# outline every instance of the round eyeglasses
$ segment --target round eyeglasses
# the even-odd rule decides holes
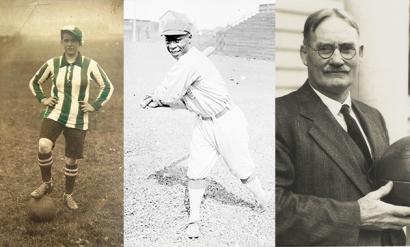
[[[334,53],[334,52],[337,48],[343,59],[348,60],[352,59],[356,54],[356,50],[354,46],[350,45],[343,45],[343,44],[336,47],[332,45],[321,45],[316,49],[308,45],[307,46],[318,53],[318,54],[321,58],[326,59],[330,58]]]

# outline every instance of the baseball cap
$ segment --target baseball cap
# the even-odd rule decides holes
[[[73,25],[66,25],[68,26],[64,26],[61,30],[61,38],[63,34],[63,32],[68,32],[72,34],[80,43],[80,44],[84,43],[82,42],[83,36],[82,31],[77,27]]]
[[[162,34],[161,33],[162,36],[167,35],[183,35],[189,33],[191,33],[191,23],[190,23],[186,20],[184,20],[180,18],[175,18],[177,19],[172,19],[167,21],[164,26]]]

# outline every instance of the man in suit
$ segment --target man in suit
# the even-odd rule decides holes
[[[410,224],[410,208],[391,205],[380,200],[391,191],[393,184],[390,182],[380,188],[372,187],[372,168],[376,160],[380,158],[389,144],[387,131],[383,117],[377,110],[361,102],[351,99],[349,89],[357,79],[363,48],[359,40],[359,29],[357,24],[346,12],[336,9],[322,9],[310,15],[306,21],[304,28],[304,39],[300,51],[301,58],[308,70],[308,79],[300,89],[276,100],[276,240],[278,245],[396,245],[405,245],[405,237],[402,228]]]

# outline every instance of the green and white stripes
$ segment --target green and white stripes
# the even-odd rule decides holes
[[[40,68],[30,81],[30,89],[39,101],[47,97],[44,93],[41,85],[46,82],[48,78],[51,78],[52,87],[51,88],[51,96],[56,98],[59,102],[53,107],[48,107],[43,117],[54,120],[70,128],[88,130],[88,113],[82,113],[80,106],[79,101],[84,101],[88,102],[89,96],[90,80],[95,81],[99,87],[99,93],[97,98],[91,104],[96,110],[100,109],[110,98],[113,92],[113,86],[108,77],[101,67],[92,59],[79,55],[74,63],[69,64],[63,56],[56,57],[49,60]]]

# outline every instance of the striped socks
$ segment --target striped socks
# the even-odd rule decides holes
[[[78,173],[78,165],[76,164],[71,164],[73,165],[66,164],[65,167],[65,175],[66,179],[65,188],[65,193],[68,194],[72,194],[74,187],[76,177]]]
[[[38,153],[38,163],[41,171],[42,181],[45,182],[50,182],[51,180],[51,168],[53,164],[52,152],[48,152],[50,153]]]

